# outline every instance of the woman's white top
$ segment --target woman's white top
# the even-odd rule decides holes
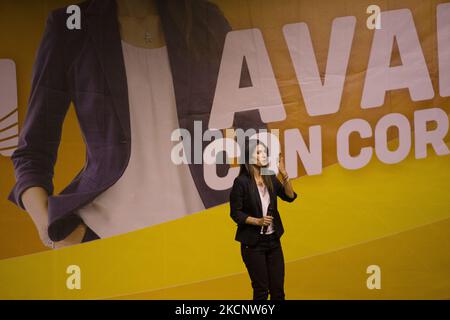
[[[263,213],[263,216],[267,216],[268,208],[268,207],[270,203],[270,195],[267,188],[264,183],[262,186],[257,185],[261,201]],[[267,234],[271,234],[274,232],[273,223],[271,223],[268,227],[266,233]]]
[[[180,218],[205,209],[187,164],[175,165],[171,160],[171,153],[173,146],[180,142],[171,142],[171,133],[179,127],[173,84],[169,61],[166,47],[150,49],[137,47],[122,41],[122,46],[127,78],[131,129],[131,156],[125,172],[117,182],[98,196],[90,203],[78,210],[78,214],[90,228],[102,238],[113,236]]]

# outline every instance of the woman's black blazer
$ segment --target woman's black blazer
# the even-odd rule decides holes
[[[256,183],[248,174],[240,174],[235,180],[230,195],[230,217],[236,222],[238,227],[236,233],[235,240],[247,245],[253,245],[257,243],[261,228],[260,226],[251,225],[245,223],[248,216],[259,218],[263,217],[262,210],[262,205]],[[283,225],[277,207],[277,197],[280,197],[283,201],[292,202],[298,197],[294,191],[294,198],[290,198],[285,192],[282,184],[275,175],[271,175],[274,191],[270,193],[270,202],[273,209],[273,222],[276,235],[279,239],[283,235],[284,231]]]

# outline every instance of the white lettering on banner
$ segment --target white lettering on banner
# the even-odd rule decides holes
[[[264,123],[270,123],[286,120],[286,113],[261,30],[256,29],[230,31],[226,37],[214,98],[207,131],[203,132],[201,121],[194,121],[193,138],[187,129],[178,129],[172,133],[171,140],[176,143],[171,153],[173,164],[204,164],[204,173],[206,184],[217,191],[229,188],[239,168],[230,168],[227,176],[219,177],[216,171],[216,165],[240,156],[243,136],[255,137],[256,135],[267,143],[273,151],[269,155],[277,156],[280,149],[279,136],[272,130],[268,132],[254,131],[237,132],[233,139],[223,137],[220,130],[232,127],[235,113],[256,110]],[[412,102],[435,98],[435,94],[411,11],[407,8],[381,12],[377,6],[368,6],[367,13],[373,13],[370,26],[376,21],[360,106],[363,110],[384,105],[386,92],[408,88]],[[448,155],[450,151],[445,141],[449,129],[448,116],[445,110],[431,106],[426,109],[414,111],[413,127],[406,116],[398,113],[385,114],[377,123],[374,130],[367,120],[350,118],[337,129],[336,148],[338,162],[342,167],[353,170],[366,166],[375,154],[380,161],[387,164],[399,163],[407,157],[414,146],[416,159],[426,158],[428,145],[440,156]],[[356,23],[355,16],[334,18],[331,28],[326,68],[324,76],[320,74],[312,39],[306,23],[290,23],[283,27],[283,32],[307,113],[311,116],[320,116],[338,113],[340,109],[353,42]],[[308,175],[321,174],[323,166],[322,151],[322,130],[328,134],[327,127],[317,125],[309,127],[308,139],[304,139],[299,129],[287,129],[284,134],[286,168],[291,178],[298,177],[298,158]],[[18,144],[17,83],[15,66],[12,60],[0,59],[0,155],[10,156]],[[450,3],[438,4],[436,9],[439,92],[442,97],[450,97]],[[374,138],[374,147],[362,146],[358,155],[351,155],[350,136],[354,132],[363,139]],[[75,5],[67,7],[67,29],[81,29],[80,8]],[[398,131],[399,142],[395,150],[388,149],[388,131],[392,127]],[[391,67],[391,59],[395,40],[397,42],[402,65]],[[245,58],[251,85],[246,87],[239,87]],[[277,172],[276,158],[270,160],[272,171]],[[426,128],[429,123],[435,123],[434,129]],[[203,151],[204,141],[210,142]]]
[[[415,155],[416,159],[421,159],[427,157],[427,145],[431,144],[436,154],[440,156],[448,155],[450,151],[444,140],[448,132],[449,126],[449,121],[448,116],[441,108],[430,108],[432,109],[419,110],[414,112],[415,147]],[[433,130],[427,131],[427,122],[432,122],[436,123],[436,128]]]
[[[372,149],[369,147],[365,147],[361,149],[359,155],[355,156],[350,156],[350,143],[349,138],[350,134],[354,132],[359,133],[361,138],[368,138],[372,136],[372,131],[369,123],[362,119],[352,119],[345,122],[339,129],[337,133],[337,155],[338,163],[343,167],[350,170],[360,169],[361,168],[368,164],[372,156]]]
[[[325,77],[323,83],[320,74],[311,38],[307,24],[303,23],[288,24],[283,27],[284,34],[289,50],[296,74],[304,100],[306,109],[309,115],[314,116],[337,113],[339,111],[348,65],[354,33],[356,21],[355,17],[334,18],[331,34]]]
[[[441,97],[446,97],[450,96],[450,3],[445,3],[437,5],[437,28],[438,50],[439,72],[439,87]]]
[[[382,162],[388,164],[392,164],[399,163],[407,157],[411,148],[411,127],[406,116],[398,113],[393,113],[383,116],[377,123],[375,130],[375,151],[378,159]],[[397,150],[391,151],[388,147],[388,130],[390,127],[394,127],[398,129],[398,146]]]
[[[431,145],[438,156],[450,155],[450,151],[444,140],[448,132],[449,126],[447,114],[441,108],[430,108],[414,112],[414,140],[411,135],[411,126],[407,117],[398,113],[393,113],[385,115],[379,120],[373,131],[369,122],[363,119],[351,119],[343,123],[338,129],[336,143],[338,163],[344,168],[351,170],[359,169],[367,165],[372,158],[374,151],[380,161],[387,164],[399,163],[407,157],[411,150],[412,142],[415,141],[415,155],[417,159],[427,157],[427,146]],[[249,129],[247,133],[238,129],[231,138],[223,138],[221,131],[206,131],[203,137],[204,141],[213,141],[207,146],[202,154],[204,165],[204,178],[207,185],[211,188],[217,190],[224,190],[230,188],[234,179],[238,175],[239,167],[230,167],[228,173],[222,177],[217,176],[216,165],[225,163],[231,164],[230,159],[238,158],[238,164],[240,164],[241,146],[237,141],[243,141],[238,135],[247,136],[251,139],[257,138],[269,147],[269,157],[271,166],[269,172],[277,173],[278,153],[280,149],[279,140],[279,133],[277,129],[270,131],[264,129],[254,134],[254,129]],[[316,175],[322,172],[322,126],[310,126],[309,131],[309,149],[299,129],[288,129],[284,131],[285,157],[286,170],[291,178],[298,178],[297,163],[297,156],[299,156],[307,175]],[[362,139],[373,137],[374,132],[375,147],[366,146],[361,148],[359,154],[354,156],[350,155],[350,135],[357,132]],[[190,135],[188,134],[172,149],[172,162],[177,163],[185,163],[184,152],[180,152],[180,143],[191,144]],[[398,147],[394,150],[388,149],[388,130],[392,127],[397,128],[399,135]],[[428,130],[426,125],[431,122],[436,123],[436,128]],[[195,125],[201,127],[201,121]],[[195,143],[201,144],[202,140]]]
[[[374,13],[375,25],[373,38],[360,107],[364,109],[379,107],[384,104],[386,92],[408,88],[412,101],[421,101],[434,98],[435,94],[412,15],[410,9],[404,9],[381,12],[378,6],[368,6],[367,13]],[[377,123],[373,131],[369,122],[363,119],[349,119],[338,128],[336,140],[337,159],[341,166],[351,170],[360,169],[369,163],[374,153],[381,162],[388,164],[399,163],[409,155],[414,141],[415,157],[419,159],[427,156],[427,148],[430,144],[437,155],[442,156],[450,153],[445,141],[449,127],[447,113],[440,107],[414,111],[414,140],[411,132],[411,124],[406,116],[398,113],[386,114]],[[281,110],[279,95],[266,49],[259,31],[252,29],[231,32],[226,42],[213,109],[209,126],[220,128],[231,127],[235,112],[258,109],[264,122],[276,121],[277,116],[269,111]],[[308,114],[312,116],[319,116],[336,113],[340,108],[356,23],[355,17],[343,17],[334,19],[331,32],[325,76],[321,78],[308,27],[304,22],[285,25],[283,31]],[[286,169],[292,178],[297,177],[297,157],[299,156],[308,175],[320,174],[322,170],[322,126],[309,127],[309,149],[298,129],[286,129],[285,134]],[[441,97],[450,96],[450,4],[439,4],[437,8],[437,28],[439,67],[439,88]],[[351,133],[358,133],[362,139],[374,137],[375,147],[362,147],[358,155],[350,155],[350,138]],[[238,84],[242,70],[243,57],[248,58],[253,87],[238,89]],[[257,95],[263,87],[259,76],[265,74],[268,91],[274,94],[272,103],[263,104],[268,99],[266,95]],[[398,145],[393,151],[388,148],[388,132],[392,127],[398,131]],[[395,40],[397,43],[402,64],[391,68],[391,59]],[[213,181],[218,179],[210,162],[204,173]],[[230,143],[214,144],[215,149],[222,144],[222,150],[231,155],[237,154],[224,149],[230,146],[235,148],[240,146]],[[208,183],[216,186],[220,185],[230,187],[225,181],[231,181],[230,175],[237,173],[230,170],[229,175],[219,183]],[[427,124],[432,122],[436,124],[434,129],[427,130]],[[275,105],[277,109],[269,109]]]
[[[211,128],[222,129],[231,127],[236,112],[251,110],[258,110],[263,121],[267,123],[282,120],[286,117],[265,45],[261,33],[258,29],[231,31],[226,39],[209,126]],[[375,28],[360,108],[366,109],[383,106],[387,91],[408,88],[412,101],[422,101],[434,98],[434,91],[410,9],[383,11],[378,15],[383,22],[383,28]],[[339,112],[356,21],[354,16],[335,18],[332,26],[326,71],[323,82],[318,69],[310,34],[306,23],[297,23],[285,25],[283,31],[308,114],[312,116],[318,116]],[[450,4],[442,4],[437,6],[437,24],[440,88],[442,97],[450,96],[450,57],[450,13]],[[238,88],[244,56],[247,62],[253,86],[245,88]],[[402,65],[390,67],[392,52],[394,41],[397,41]]]
[[[215,95],[209,121],[209,128],[220,129],[224,129],[232,127],[235,113],[243,111],[259,110],[262,121],[266,123],[285,120],[286,114],[261,32],[259,29],[247,29],[249,30],[232,31],[227,34],[224,47],[217,83]],[[244,56],[247,64],[252,84],[250,87],[239,88]]]
[[[412,101],[420,101],[434,98],[434,92],[413,19],[411,11],[407,9],[387,11],[381,13],[384,28],[375,30],[366,76],[361,105],[363,109],[378,107],[384,105],[385,95],[387,91],[399,89],[408,88]],[[391,58],[394,41],[396,39],[402,63],[401,66],[390,67]]]
[[[322,173],[322,143],[321,126],[311,126],[309,129],[309,151],[307,145],[301,135],[299,130],[295,129],[289,129],[285,131],[285,144],[290,147],[285,149],[285,158],[290,160],[286,162],[286,171],[290,177],[298,177],[297,154],[299,156],[305,169],[307,175],[318,175]]]
[[[398,114],[387,114],[380,119],[377,124],[375,130],[375,151],[379,160],[385,163],[390,164],[398,163],[407,157],[410,151],[411,143],[411,128],[408,120],[404,115]],[[447,114],[441,109],[437,108],[419,110],[414,113],[414,137],[416,153],[415,154],[417,159],[426,157],[426,152],[428,143],[432,145],[437,155],[448,155],[450,151],[445,143],[444,139],[448,132],[449,126]],[[350,156],[349,137],[351,133],[355,132],[359,133],[362,138],[368,138],[372,136],[372,130],[369,123],[365,120],[361,119],[352,119],[347,121],[339,128],[337,136],[337,151],[338,161],[341,166],[347,169],[353,170],[361,168],[368,164],[373,154],[372,147],[366,147],[362,148],[358,156]],[[389,127],[397,127],[399,132],[399,145],[396,151],[389,151],[387,144],[387,131]],[[437,126],[435,130],[427,131],[427,122],[436,122]]]

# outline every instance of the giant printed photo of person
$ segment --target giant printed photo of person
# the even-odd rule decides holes
[[[194,121],[201,121],[205,132],[210,114],[226,35],[232,28],[217,5],[203,0],[89,0],[79,4],[82,25],[80,29],[70,30],[66,27],[67,13],[65,7],[49,12],[44,33],[36,54],[26,116],[20,132],[18,149],[11,155],[17,180],[7,198],[30,215],[44,244],[54,249],[121,234],[184,217],[228,201],[230,190],[213,190],[205,182],[202,164],[175,165],[169,158],[174,143],[170,138],[172,132],[178,128],[186,129],[193,135]],[[58,194],[54,194],[53,176],[65,116],[71,103],[73,103],[86,148],[86,164],[66,187]],[[258,112],[247,111],[235,114],[233,128],[264,128]],[[218,176],[224,176],[230,167],[226,164],[219,164],[217,168]]]

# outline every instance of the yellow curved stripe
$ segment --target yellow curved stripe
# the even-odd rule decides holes
[[[286,279],[285,283],[286,299],[450,299],[450,256],[447,251],[450,246],[450,219],[441,221],[393,235],[335,251],[299,259],[286,263]],[[115,297],[110,299],[210,299],[251,299],[252,295],[249,277],[245,272],[238,274],[191,284],[125,296]],[[381,267],[381,290],[369,290],[366,285],[367,275],[364,270],[373,263]]]
[[[79,299],[93,299],[122,296],[218,278],[245,272],[239,253],[239,244],[233,240],[235,227],[228,214],[228,205],[226,204],[179,220],[141,230],[128,234],[51,252],[46,252],[0,261],[0,298]],[[294,260],[351,246],[441,220],[450,218],[448,194],[450,183],[449,156],[437,157],[431,149],[429,158],[418,160],[411,157],[397,165],[386,165],[374,160],[365,168],[355,171],[344,170],[337,165],[327,167],[321,176],[303,177],[294,181],[294,188],[300,196],[293,204],[279,204],[286,230],[283,240],[286,260],[290,268]],[[82,290],[68,290],[66,286],[66,267],[73,264],[80,266],[82,273]],[[310,282],[319,281],[317,289],[314,294],[325,297],[333,293],[325,286],[320,286],[320,267],[316,273],[312,267],[309,273]],[[411,247],[386,248],[386,256],[400,256],[411,249]],[[422,265],[414,269],[431,276],[435,273],[434,267]],[[343,259],[339,264],[325,267],[345,270],[348,266]],[[439,251],[437,258],[447,261],[450,253]],[[394,277],[409,271],[407,267],[395,269]],[[336,276],[344,281],[347,274],[336,271]],[[303,276],[300,269],[289,274]],[[430,235],[437,237],[449,229]],[[444,282],[442,290],[448,290],[449,286]],[[362,253],[354,259],[363,257]]]

